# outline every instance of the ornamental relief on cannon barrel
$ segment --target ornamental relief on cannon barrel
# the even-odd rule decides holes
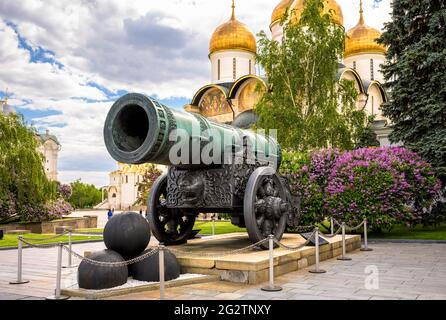
[[[232,206],[233,194],[231,181],[232,181],[231,171],[226,168],[211,170],[179,170],[171,168],[168,175],[167,198],[168,207],[199,208],[226,208]]]

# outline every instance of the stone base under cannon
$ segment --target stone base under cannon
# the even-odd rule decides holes
[[[233,233],[219,236],[191,240],[185,245],[171,247],[180,251],[192,252],[192,254],[176,255],[182,269],[182,273],[189,273],[211,275],[217,275],[223,280],[240,283],[257,284],[268,281],[269,250],[251,250],[240,253],[214,258],[208,256],[249,246],[251,242],[245,233]],[[308,267],[315,264],[315,246],[307,246],[295,251],[290,251],[280,248],[274,249],[274,274],[277,276]],[[320,261],[342,256],[342,236],[338,235],[332,238],[324,238],[330,243],[320,246]],[[295,247],[305,242],[304,238],[297,234],[284,234],[281,243],[291,247]],[[346,235],[346,251],[350,252],[361,248],[361,235]],[[202,257],[196,256],[202,253]]]

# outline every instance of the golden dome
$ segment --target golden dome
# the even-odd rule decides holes
[[[236,49],[250,51],[248,52],[256,53],[257,49],[256,42],[256,38],[246,25],[238,21],[235,17],[235,6],[233,1],[232,10],[232,15],[230,20],[217,28],[214,32],[211,38],[209,48],[210,54],[218,51],[225,50],[232,50]]]
[[[344,58],[345,57],[356,54],[363,53],[379,53],[386,54],[386,47],[374,41],[381,36],[381,33],[377,30],[373,28],[366,25],[364,21],[362,6],[362,2],[361,0],[360,9],[360,18],[358,24],[353,28],[348,31],[345,46]]]
[[[324,8],[322,12],[324,14],[331,14],[333,22],[339,25],[343,26],[343,15],[342,10],[339,4],[334,0],[324,0]],[[299,20],[302,13],[304,9],[305,4],[305,0],[295,0],[293,4],[292,4],[290,8],[291,16],[291,23],[297,23]]]
[[[289,9],[294,0],[282,0],[275,8],[273,11],[271,19],[271,25],[281,20],[285,14],[287,9]]]

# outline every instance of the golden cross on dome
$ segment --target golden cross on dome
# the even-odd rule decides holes
[[[232,0],[232,15],[231,20],[235,20],[235,0]]]
[[[360,0],[360,12],[359,10],[360,15],[360,19],[359,23],[362,24],[364,24],[363,9],[363,2],[364,1]]]

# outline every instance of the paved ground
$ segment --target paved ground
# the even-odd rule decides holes
[[[374,252],[355,252],[348,255],[354,259],[350,261],[340,261],[333,259],[321,263],[322,267],[327,270],[327,274],[310,274],[305,269],[276,278],[276,282],[283,287],[283,291],[274,293],[260,291],[262,285],[250,286],[218,281],[214,282],[167,289],[166,297],[170,299],[216,299],[220,300],[251,299],[319,299],[323,300],[346,299],[446,299],[446,244],[413,244],[373,243]],[[23,277],[32,282],[22,285],[10,285],[9,281],[14,280],[16,276],[16,265],[17,251],[0,251],[0,299],[40,299],[54,293],[56,267],[56,249],[25,249],[24,254],[24,264]],[[156,291],[135,294],[112,298],[115,299],[157,299],[160,294]],[[76,281],[76,269],[63,269],[63,287],[72,286]],[[102,249],[103,243],[74,245],[74,250],[80,253]],[[377,283],[369,279],[367,273],[378,271],[379,289],[367,289],[366,283],[372,286]]]

